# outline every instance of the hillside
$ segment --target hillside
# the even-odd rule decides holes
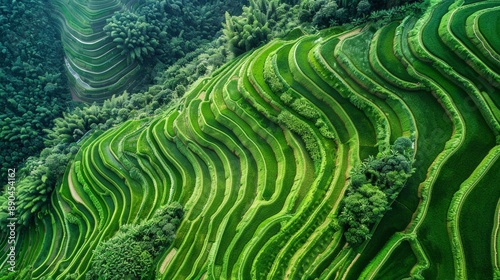
[[[126,224],[138,224],[153,217],[156,210],[167,204],[179,201],[185,212],[171,246],[153,260],[154,279],[404,279],[500,279],[500,213],[500,135],[500,1],[444,0],[434,4],[421,18],[408,18],[377,28],[370,24],[352,29],[336,27],[307,35],[298,28],[286,36],[234,59],[210,77],[198,81],[183,98],[161,115],[135,120],[88,138],[67,170],[62,184],[53,195],[48,213],[18,234],[16,263],[21,279],[80,279],[90,270],[94,250]],[[371,238],[356,247],[348,245],[338,222],[341,201],[351,180],[351,171],[365,159],[389,151],[391,145],[402,135],[413,140],[414,173],[382,219],[371,230]],[[0,244],[7,245],[7,236],[2,236]]]
[[[90,0],[79,0],[71,2],[59,0],[50,0],[59,29],[64,49],[64,65],[74,99],[90,103],[95,102],[100,103],[114,95],[120,95],[124,90],[133,91],[151,80],[150,75],[158,64],[169,66],[189,53],[213,40],[220,28],[225,8],[232,12],[240,10],[241,1],[184,1],[168,0],[160,1],[106,0],[102,1]]]

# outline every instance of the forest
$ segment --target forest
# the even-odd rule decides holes
[[[500,189],[488,187],[496,183],[500,140],[500,83],[499,0],[388,1],[380,0],[239,0],[130,0],[18,0],[0,4],[0,103],[1,172],[4,183],[16,173],[0,194],[0,244],[7,246],[12,216],[16,218],[16,273],[10,271],[7,260],[0,267],[0,279],[404,279],[442,279],[451,275],[456,279],[500,279],[499,249]],[[7,189],[15,187],[15,197]]]

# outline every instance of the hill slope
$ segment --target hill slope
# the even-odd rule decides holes
[[[65,53],[65,66],[73,93],[77,98],[87,102],[100,102],[110,97],[114,94],[122,92],[127,89],[132,88],[139,82],[138,75],[141,68],[137,62],[130,63],[120,52],[113,43],[113,39],[106,35],[102,28],[106,25],[106,19],[110,18],[114,12],[132,9],[130,1],[113,0],[99,1],[94,0],[70,2],[66,1],[54,0],[50,2],[55,8],[56,16],[60,23],[61,36]]]
[[[172,247],[156,260],[156,274],[159,279],[396,279],[407,277],[433,279],[487,279],[500,272],[498,260],[500,189],[494,184],[499,181],[500,129],[500,42],[498,37],[500,1],[448,1],[435,5],[420,20],[409,18],[374,30],[369,26],[355,30],[329,29],[310,36],[295,31],[231,62],[211,78],[199,81],[176,107],[162,115],[147,119],[130,121],[87,141],[67,173],[63,184],[52,200],[53,207],[46,216],[27,230],[19,233],[17,267],[26,268],[32,263],[32,279],[85,275],[98,242],[109,239],[122,224],[135,223],[153,216],[154,210],[167,203],[179,200],[186,212]],[[336,221],[340,201],[348,183],[350,170],[363,159],[385,150],[399,136],[410,136],[415,142],[415,173],[382,220],[373,229],[371,239],[356,249],[347,246]]]

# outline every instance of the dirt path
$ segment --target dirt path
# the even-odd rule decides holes
[[[199,96],[199,100],[200,98],[203,102],[205,100],[206,92],[207,91],[202,91],[200,95]]]
[[[70,190],[71,193],[74,199],[78,202],[82,204],[84,204],[83,201],[79,195],[76,191],[74,187],[72,179],[72,174],[73,168],[72,166],[68,176],[68,182]]]
[[[162,274],[164,273],[167,266],[171,261],[175,255],[177,251],[176,247],[169,252],[169,253],[165,258],[160,268],[160,273]]]
[[[347,33],[340,35],[338,38],[340,41],[346,39],[346,38],[354,35],[358,33],[362,30],[362,28],[358,28],[358,29],[353,30]]]

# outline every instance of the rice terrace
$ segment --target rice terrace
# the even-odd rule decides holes
[[[5,188],[0,196],[2,257],[0,279],[426,279],[500,279],[500,0],[358,1],[308,0],[236,1],[230,14],[220,7],[232,1],[116,0],[49,0],[51,20],[60,37],[62,77],[68,80],[65,94],[75,102],[43,129],[45,148],[55,147],[22,164],[8,166],[18,174],[3,172]],[[50,166],[50,155],[59,152],[66,155],[57,177]],[[213,20],[194,21],[200,15],[213,15],[216,28],[209,37],[209,28],[197,30]],[[0,135],[15,140],[20,132],[6,124]],[[181,15],[170,25],[161,27],[170,13]],[[188,73],[189,66],[197,78],[176,78],[179,73]],[[320,18],[327,8],[336,10],[332,18]],[[212,66],[210,60],[222,52],[218,67]],[[354,20],[346,19],[352,7]],[[8,227],[16,216],[16,228]],[[185,31],[169,32],[186,25]],[[298,18],[292,26],[292,14]]]

